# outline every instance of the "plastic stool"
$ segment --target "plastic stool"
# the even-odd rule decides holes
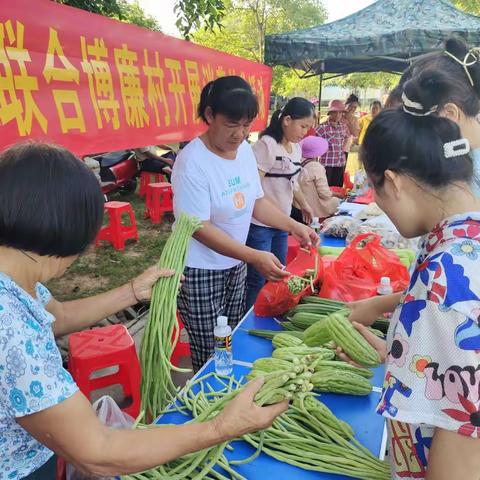
[[[166,182],[160,183],[152,183],[147,186],[146,199],[145,218],[150,218],[152,223],[156,224],[161,222],[163,214],[169,212],[173,212],[173,191],[170,183]]]
[[[141,371],[133,339],[124,325],[113,325],[105,327],[97,328],[72,334],[69,338],[69,370],[82,393],[91,400],[91,393],[96,390],[119,384],[123,387],[124,395],[132,400],[131,406],[121,409],[134,418],[138,416],[140,408],[140,393]],[[95,378],[90,378],[95,371],[118,366],[118,371],[114,373]]]
[[[158,183],[166,181],[165,175],[160,173],[142,171],[140,175],[140,181],[139,196],[144,197],[147,192],[147,186],[152,183]],[[151,181],[153,176],[153,182]]]
[[[191,353],[190,349],[190,345],[188,341],[183,341],[187,333],[183,323],[180,316],[177,311],[177,318],[179,326],[180,332],[179,338],[176,346],[172,354],[171,363],[178,367],[180,366],[179,361],[181,357],[190,357]],[[173,337],[172,340],[173,343]]]
[[[114,250],[124,250],[125,244],[125,240],[133,238],[138,242],[138,233],[133,210],[129,202],[123,202],[113,201],[105,203],[105,210],[109,217],[109,225],[102,227],[96,238],[95,245],[98,246],[100,241],[106,241],[112,243]],[[122,223],[122,216],[125,213],[129,214],[130,221],[130,225],[126,225]]]
[[[297,257],[299,251],[300,245],[300,244],[296,238],[289,234],[288,239],[287,262],[286,260],[287,265]]]

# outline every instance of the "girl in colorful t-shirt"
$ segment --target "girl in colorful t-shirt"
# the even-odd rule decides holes
[[[362,324],[353,323],[385,359],[386,373],[383,391],[377,411],[388,419],[389,433],[389,454],[393,479],[478,480],[480,469],[480,329],[479,325],[480,311],[480,201],[474,197],[471,186],[473,167],[468,140],[461,137],[459,126],[449,120],[430,114],[420,96],[405,99],[403,110],[386,110],[373,120],[365,136],[361,157],[379,207],[386,212],[402,235],[408,238],[424,236],[409,286],[392,318],[386,342],[373,338]]]

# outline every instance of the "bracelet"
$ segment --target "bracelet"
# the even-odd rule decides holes
[[[133,295],[137,303],[141,303],[143,301],[139,299],[136,295],[133,283],[133,278],[130,282],[131,287]]]

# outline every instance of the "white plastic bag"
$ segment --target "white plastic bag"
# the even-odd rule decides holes
[[[346,240],[347,244],[351,244],[349,243],[360,234],[369,233],[373,233],[379,235],[381,238],[381,244],[384,248],[391,249],[413,249],[415,250],[418,243],[418,239],[407,239],[402,237],[390,219],[384,214],[383,215],[373,218],[362,223],[351,229],[348,234]]]
[[[109,396],[103,396],[95,402],[92,407],[100,421],[105,425],[117,429],[130,429],[134,423],[135,420],[130,416],[122,411],[115,401]],[[100,477],[88,475],[76,470],[74,466],[67,464],[66,471],[66,480],[115,480],[115,477]]]
[[[345,238],[352,229],[357,228],[360,223],[361,222],[349,216],[339,216],[341,215],[329,218],[324,221],[322,225],[321,232],[325,235],[330,237],[341,238]]]

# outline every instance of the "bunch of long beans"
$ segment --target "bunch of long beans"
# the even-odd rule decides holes
[[[123,480],[147,480],[154,479],[175,480],[226,479],[245,480],[242,476],[231,467],[252,461],[262,452],[280,461],[311,471],[340,474],[364,480],[386,480],[390,478],[388,463],[380,460],[354,438],[351,430],[341,421],[335,418],[331,412],[325,415],[325,406],[309,393],[300,393],[293,398],[293,402],[288,411],[276,419],[269,429],[253,434],[244,435],[243,439],[257,450],[249,458],[229,462],[225,455],[225,449],[233,450],[232,446],[226,443],[196,453],[190,454],[146,472],[125,476]],[[188,384],[179,394],[175,404],[168,412],[176,411],[188,416],[193,416],[193,422],[206,421],[213,418],[222,411],[226,403],[238,394],[243,387],[243,378],[238,381],[233,378],[221,378],[211,373]],[[279,388],[267,379],[259,393],[259,397],[268,396],[268,388]],[[212,376],[224,387],[215,391],[207,381]]]
[[[143,337],[140,355],[140,361],[142,373],[141,396],[143,413],[154,419],[173,397],[176,389],[171,377],[171,370],[186,371],[171,365],[171,357],[178,340],[180,332],[176,315],[176,302],[180,279],[185,267],[186,257],[189,243],[192,236],[201,226],[201,222],[196,218],[182,213],[177,220],[175,228],[166,242],[158,264],[160,268],[172,269],[176,272],[173,276],[166,278],[160,278],[153,287],[148,320]]]

